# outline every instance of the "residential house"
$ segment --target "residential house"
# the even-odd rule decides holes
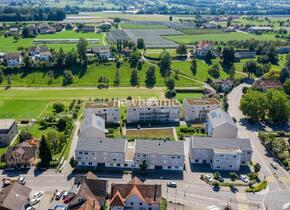
[[[258,79],[260,80],[256,80],[253,85],[254,88],[257,88],[263,91],[264,92],[265,92],[270,89],[282,89],[282,85],[280,81],[278,80],[266,80]]]
[[[85,116],[94,114],[104,119],[107,124],[118,124],[120,121],[120,110],[119,103],[116,101],[103,101],[99,102],[87,103],[85,105],[85,112],[84,110]]]
[[[81,32],[95,32],[95,26],[88,25],[84,25],[81,30],[83,31]]]
[[[138,101],[128,101],[127,104],[127,123],[132,124],[151,124],[174,123],[179,123],[180,117],[180,109],[181,107],[179,102],[175,100],[151,100],[153,101],[147,100],[143,100]]]
[[[10,144],[17,134],[18,132],[17,124],[15,120],[11,119],[0,119],[0,146],[6,146],[10,145]]]
[[[213,170],[221,170],[238,171],[241,165],[245,165],[250,164],[253,152],[251,145],[250,139],[233,139],[221,138],[199,137],[191,137],[189,151],[190,162],[193,164],[209,164]]]
[[[250,33],[259,33],[272,32],[273,30],[273,28],[271,27],[264,27],[255,26],[248,28],[247,32],[248,31]]]
[[[217,90],[218,92],[222,92],[227,93],[231,91],[234,86],[234,82],[232,80],[228,79],[224,80],[219,80],[217,79],[213,81],[213,84],[217,85],[218,89]]]
[[[183,117],[186,122],[203,121],[205,121],[208,113],[213,110],[221,107],[220,102],[215,98],[208,98],[194,99],[190,99],[188,98],[183,100],[183,105],[182,103],[183,111]]]
[[[11,184],[4,188],[0,191],[0,209],[3,210],[25,210],[28,203],[29,197],[31,190],[31,189],[23,185],[16,182],[12,184]]]
[[[110,210],[123,210],[127,209],[136,210],[159,210],[160,205],[162,197],[162,192],[161,185],[153,184],[145,184],[137,178],[135,176],[132,180],[125,184],[112,184],[111,189],[111,199],[109,203]]]
[[[6,55],[5,53],[4,61],[6,62],[7,66],[15,67],[20,65],[22,60],[21,57],[20,53],[7,53]]]
[[[97,178],[92,172],[88,172],[85,176],[82,176],[80,182],[79,181],[80,186],[76,195],[69,203],[68,206],[68,210],[98,210],[102,209],[105,205],[108,189],[108,181],[100,179]]]
[[[29,48],[29,55],[31,55],[35,60],[44,61],[49,61],[49,59],[51,55],[51,54],[47,46],[34,46]]]
[[[224,32],[235,32],[236,31],[236,27],[232,26],[228,26],[228,27],[224,29]]]
[[[206,54],[210,51],[211,51],[213,55],[214,51],[213,53],[214,46],[213,43],[211,41],[207,41],[203,40],[204,41],[200,41],[196,46],[195,44],[194,51],[195,53],[198,58],[205,58]]]
[[[145,163],[147,169],[166,170],[170,170],[183,171],[185,158],[184,155],[184,141],[177,141],[155,140],[135,140],[135,149],[134,162],[136,168],[142,168]]]
[[[217,108],[207,114],[207,123],[206,127],[208,135],[209,136],[216,138],[224,138],[233,139],[237,138],[238,134],[238,129],[235,123],[228,113],[227,113],[219,108]]]
[[[20,168],[24,168],[28,166],[30,167],[34,165],[34,163],[36,152],[36,146],[31,144],[28,142],[24,141],[24,142],[17,144],[19,145],[9,147],[5,155],[5,158],[7,167]]]
[[[53,25],[53,27],[56,31],[57,32],[61,32],[63,30],[64,26],[62,23],[57,23]]]
[[[51,27],[52,26],[50,26],[46,24],[42,24],[44,25],[40,25],[39,28],[39,33],[42,34],[52,34],[56,33],[56,29]]]
[[[112,55],[110,47],[106,46],[97,46],[95,47],[94,47],[90,50],[94,53],[95,53],[99,56],[101,60],[108,60],[113,57],[112,56]]]
[[[234,53],[235,59],[236,61],[240,61],[240,59],[245,59],[254,58],[256,57],[256,53],[255,51],[245,50],[236,50]]]
[[[85,115],[85,118],[81,125],[80,129],[79,136],[83,138],[96,138],[100,137],[101,138],[105,138],[105,134],[107,131],[105,128],[105,120],[97,115],[92,114],[90,115]]]
[[[122,50],[122,54],[126,57],[130,57],[133,51],[133,50],[128,47],[126,47]]]

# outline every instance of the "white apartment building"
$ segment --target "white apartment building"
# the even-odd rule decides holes
[[[219,108],[217,108],[207,114],[207,121],[206,128],[208,135],[208,136],[212,137],[219,138],[236,139],[238,135],[238,129],[235,123],[228,113],[227,113]]]
[[[0,146],[6,146],[10,145],[10,144],[13,140],[15,136],[16,136],[18,132],[17,125],[16,121],[12,119],[0,119]]]
[[[120,121],[120,110],[118,101],[103,101],[99,102],[87,103],[85,105],[85,109],[84,111],[85,115],[93,115],[93,114],[103,118],[107,124],[118,124]]]
[[[161,100],[147,101],[143,100],[145,101],[128,101],[127,104],[127,123],[130,124],[146,124],[150,123],[154,124],[163,123],[175,123],[179,122],[180,118],[180,109],[181,107],[179,102],[175,100]]]
[[[186,122],[205,121],[208,113],[213,110],[221,107],[220,102],[215,98],[203,98],[199,99],[184,99],[182,106],[183,108],[183,117]]]
[[[134,162],[136,168],[140,168],[143,163],[145,162],[147,166],[147,169],[166,170],[175,170],[182,171],[184,166],[184,141],[177,141],[155,140],[135,140],[135,149]]]
[[[229,139],[221,138],[199,137],[191,137],[189,151],[189,156],[191,164],[209,164],[213,170],[219,170],[238,171],[241,165],[247,165],[251,160],[253,151],[252,150],[250,139]]]

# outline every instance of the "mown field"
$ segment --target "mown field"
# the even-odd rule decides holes
[[[228,33],[208,34],[188,35],[182,35],[166,36],[164,37],[172,41],[182,44],[193,44],[200,41],[204,40],[215,41],[223,41],[225,42],[233,40],[246,40],[250,39],[265,40],[272,40],[276,39],[274,34],[269,34],[257,35],[244,33],[238,32],[230,32],[232,33]]]
[[[72,31],[64,31],[59,33],[51,34],[39,35],[38,34],[37,39],[68,39],[72,38],[73,39],[77,39],[83,37],[83,38],[100,39],[100,41],[99,45],[103,45],[103,40],[104,34],[97,34],[92,32],[88,33],[79,33]],[[13,37],[10,37],[6,38],[2,36],[0,36],[0,51],[7,52],[16,52],[19,47],[29,48],[29,47],[34,45],[32,43],[34,38],[27,38],[18,40],[17,42],[13,40]],[[73,44],[48,44],[46,45],[50,48],[54,48],[57,50],[61,47],[65,50],[63,51],[68,51],[75,47],[77,45]]]
[[[123,29],[167,29],[168,27],[164,25],[156,25],[150,24],[146,25],[134,24],[120,24],[120,27]]]

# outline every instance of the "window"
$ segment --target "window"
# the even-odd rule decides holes
[[[82,154],[82,152],[79,152],[79,154]]]
[[[113,158],[113,161],[117,161],[117,159],[115,158]]]
[[[217,169],[220,169],[220,166],[217,166]]]
[[[130,205],[134,205],[133,201],[132,203],[131,201]]]
[[[118,162],[117,166],[119,167],[120,165]]]
[[[223,157],[225,155],[220,155],[220,157]]]
[[[195,162],[199,162],[199,160],[197,159],[195,159]]]
[[[88,152],[84,152],[85,155],[88,155]]]
[[[232,165],[229,165],[230,168],[232,168]]]
[[[144,204],[140,202],[139,205],[142,206]]]
[[[242,161],[242,164],[245,164],[245,161]]]
[[[89,165],[92,165],[92,162],[89,162]]]
[[[247,154],[251,154],[251,152],[247,152]]]
[[[128,167],[128,163],[127,165],[125,162],[124,167]]]

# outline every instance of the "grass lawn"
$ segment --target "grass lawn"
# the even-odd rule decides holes
[[[200,98],[204,96],[204,94],[200,93],[177,93],[176,98],[178,100],[181,102],[186,98]]]
[[[143,25],[139,24],[141,25],[137,24],[120,24],[121,28],[124,29],[165,29],[169,28],[165,25],[159,25],[145,24]]]
[[[211,34],[186,35],[182,35],[166,36],[165,37],[170,40],[178,43],[185,44],[193,44],[196,42],[204,40],[217,41],[223,41],[225,42],[233,40],[246,40],[250,39],[265,40],[272,40],[276,39],[274,34],[269,34],[259,35],[249,34],[238,32],[233,32],[229,33]]]
[[[202,35],[211,34],[223,34],[227,33],[225,32],[221,29],[182,29],[184,30],[180,30],[184,33],[188,35],[199,35],[204,34]]]
[[[161,128],[159,130],[159,128],[157,129],[134,129],[126,130],[126,136],[131,139],[132,138],[146,138],[148,139],[153,138],[157,139],[158,138],[167,138],[172,140],[174,139],[173,130],[172,128],[165,129]]]
[[[163,51],[163,49],[147,49],[145,55],[151,57],[155,58],[159,58],[160,55]],[[176,49],[166,49],[166,51],[170,53],[171,57],[173,57],[177,56],[176,51]]]

